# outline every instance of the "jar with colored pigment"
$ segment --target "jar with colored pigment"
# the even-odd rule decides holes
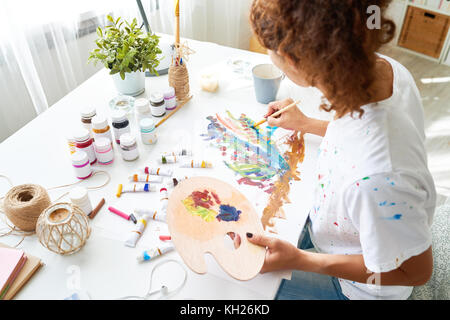
[[[175,94],[175,90],[173,87],[169,87],[164,91],[163,96],[164,94],[165,107],[166,111],[170,111],[174,110],[177,106],[176,96]]]
[[[106,117],[100,115],[96,115],[96,116],[92,118],[92,129],[94,137],[94,140],[97,140],[99,138],[107,138],[112,142],[113,140],[111,130]]]
[[[108,165],[113,163],[114,159],[114,153],[112,148],[112,144],[111,140],[105,137],[100,137],[95,140],[94,145],[95,152],[98,162],[98,164],[103,165]]]
[[[148,100],[144,98],[140,98],[135,100],[135,112],[136,122],[139,126],[140,121],[145,118],[152,118],[152,116],[150,108],[150,104]]]
[[[74,137],[71,135],[67,135],[66,138],[67,144],[69,148],[70,154],[72,154],[76,152],[75,141]]]
[[[84,128],[80,128],[80,129],[76,131],[74,135],[75,141],[75,147],[77,151],[84,151],[88,156],[91,165],[95,163],[96,161],[95,151],[94,150],[93,139],[90,135],[89,131],[88,130]]]
[[[120,144],[121,135],[125,134],[126,133],[130,133],[130,124],[125,111],[121,110],[117,110],[112,113],[112,123],[116,144]]]
[[[121,136],[120,141],[120,146],[123,159],[127,161],[131,161],[136,160],[139,156],[139,152],[137,147],[136,138],[130,133],[126,133]]]
[[[94,107],[90,106],[86,107],[81,110],[81,121],[83,125],[83,127],[87,129],[88,130],[91,137],[93,137],[92,130],[92,119],[95,115],[96,117],[96,110]]]
[[[69,193],[69,197],[72,203],[80,208],[87,215],[89,215],[92,211],[93,210],[91,202],[89,198],[88,191],[86,188],[82,187],[74,187]]]
[[[154,117],[160,117],[164,115],[166,112],[164,98],[163,94],[159,92],[155,92],[150,95],[151,112]]]
[[[75,151],[71,156],[72,165],[74,169],[76,177],[81,180],[89,178],[92,174],[92,170],[88,156],[84,151]]]
[[[152,144],[156,143],[157,139],[155,124],[154,120],[152,119],[146,118],[144,119],[143,119],[139,122],[142,141],[145,144]]]

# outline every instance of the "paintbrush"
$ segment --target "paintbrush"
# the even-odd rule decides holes
[[[170,117],[185,105],[192,97],[192,95],[182,101],[175,109],[160,121],[155,125],[156,128],[160,126],[163,123]]]
[[[285,107],[270,115],[270,116],[275,117],[279,116],[280,115],[284,112],[300,103],[300,100],[298,100],[293,103]],[[256,123],[252,126],[252,128],[257,129],[258,126],[266,122],[267,120],[267,118],[264,118],[264,119]]]

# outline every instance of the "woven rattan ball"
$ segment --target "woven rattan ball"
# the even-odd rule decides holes
[[[57,203],[46,209],[39,217],[36,227],[36,232],[42,245],[51,251],[63,255],[75,253],[83,247],[91,232],[87,216],[79,207],[69,203]]]

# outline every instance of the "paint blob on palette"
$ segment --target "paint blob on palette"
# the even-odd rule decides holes
[[[241,211],[237,209],[233,206],[229,204],[222,204],[221,201],[215,192],[206,190],[200,191],[194,191],[187,197],[181,201],[187,210],[189,212],[194,215],[199,216],[208,223],[215,220],[228,222],[231,221],[238,221],[241,213]]]
[[[273,143],[272,136],[276,128],[272,127],[267,127],[256,130],[251,127],[255,122],[244,114],[237,118],[227,111],[225,116],[216,115],[207,117],[210,123],[208,124],[207,133],[201,135],[206,141],[210,141],[211,145],[219,149],[224,159],[225,165],[238,175],[238,183],[257,187],[270,194],[272,191],[274,183],[274,177],[282,175],[291,168],[280,152],[277,145]]]

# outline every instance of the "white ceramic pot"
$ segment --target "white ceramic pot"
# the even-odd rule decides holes
[[[112,75],[113,80],[117,89],[119,93],[126,95],[135,96],[139,95],[145,91],[145,73],[140,71],[136,71],[138,72],[125,73],[125,77],[124,81],[120,76],[120,73],[115,73],[117,74]]]

